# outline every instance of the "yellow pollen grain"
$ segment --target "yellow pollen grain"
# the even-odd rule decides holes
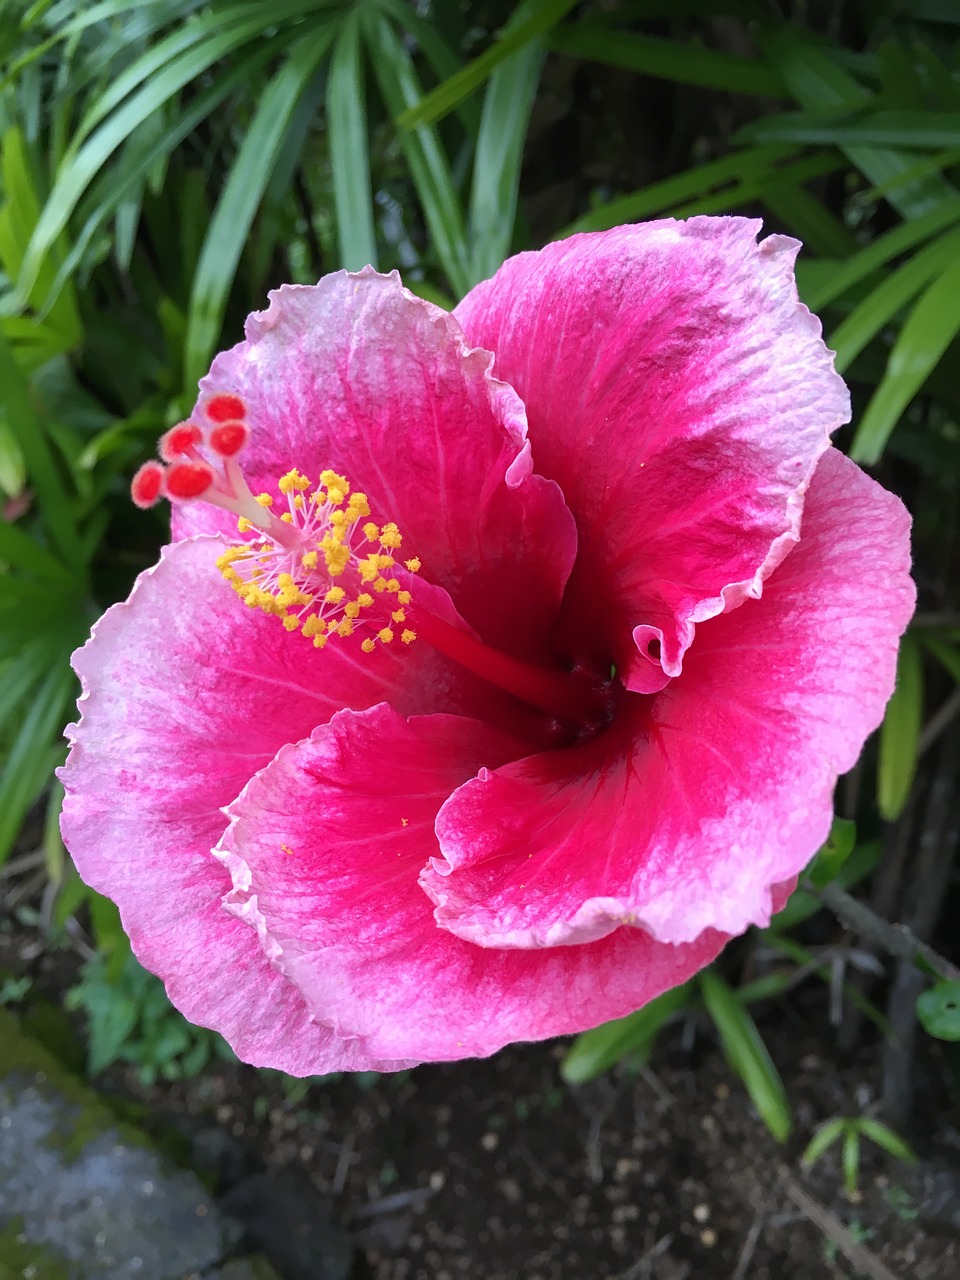
[[[363,525],[362,532],[367,540],[373,542],[378,542],[380,534],[379,527],[371,521]]]
[[[297,630],[300,625],[300,619],[295,615],[289,615],[289,614],[282,618],[282,623],[285,629],[291,632]]]
[[[261,507],[268,508],[274,505],[274,498],[269,494],[264,492],[256,496],[256,501]]]
[[[397,594],[397,600],[400,605],[408,605],[412,599],[411,592],[403,590]]]
[[[324,547],[324,556],[327,570],[331,577],[336,577],[343,573],[350,559],[350,549],[345,546]]]
[[[344,607],[344,616],[350,619],[355,619],[359,616],[360,610],[359,604],[355,601],[350,601]]]
[[[390,615],[393,622],[398,623],[404,622],[406,617],[404,609],[400,608],[395,611]]]
[[[248,518],[241,516],[237,522],[237,529],[240,534],[251,532],[255,527],[253,524]]]
[[[348,637],[352,635],[354,631],[354,625],[349,617],[345,617],[336,627],[336,633],[343,637]]]
[[[380,535],[380,542],[382,546],[390,548],[399,548],[402,543],[402,537],[396,524],[391,522],[383,526]]]
[[[374,602],[373,597],[364,592],[357,597],[357,604],[362,608],[370,607]]]
[[[369,654],[375,651],[376,645],[375,641],[370,638],[362,640],[361,646],[362,652]]]
[[[392,567],[395,563],[394,557],[383,554],[378,556],[378,563],[380,568],[383,569]]]
[[[318,634],[313,637],[313,644],[315,648],[322,649],[327,643],[327,636]]]
[[[289,512],[283,512],[280,517],[280,520],[288,524],[293,524],[293,515]]]
[[[417,638],[416,634],[413,630],[405,629],[401,634],[400,640],[404,644],[409,644]]]
[[[311,551],[303,554],[301,558],[301,566],[311,570],[316,568],[318,563],[318,553],[315,549]]]
[[[394,633],[392,629],[385,627],[378,632],[378,638],[382,643],[387,644],[391,643],[394,638]]]
[[[303,511],[305,506],[305,501],[303,496],[301,493],[297,493],[294,498],[294,505],[297,510]]]
[[[343,587],[335,586],[329,589],[325,595],[324,599],[326,603],[333,604],[340,603],[344,598],[346,593]]]
[[[401,589],[401,583],[395,578],[390,578],[386,584],[387,591],[391,593],[399,593]]]
[[[418,557],[414,557],[404,562],[404,563],[407,570],[413,573],[417,573],[421,567],[421,561]]]
[[[370,509],[367,497],[363,492],[355,492],[350,497],[348,504],[348,510],[353,518],[354,522],[366,517],[370,515]]]
[[[377,577],[373,583],[374,590],[378,593],[381,593],[385,591],[387,587],[387,580],[382,577]]]
[[[304,621],[303,630],[303,635],[307,638],[314,638],[325,629],[325,622],[316,615],[311,613]]]
[[[287,855],[294,855],[294,850],[289,846],[285,843],[281,843],[280,848],[283,853]]]

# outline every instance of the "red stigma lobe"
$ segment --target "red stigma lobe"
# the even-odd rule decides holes
[[[164,469],[158,462],[148,461],[141,466],[134,476],[131,485],[131,494],[132,500],[136,506],[142,509],[147,509],[155,505],[163,495],[165,475]]]
[[[159,447],[160,456],[167,462],[174,462],[179,456],[187,455],[201,443],[202,434],[199,428],[194,423],[184,422],[174,426],[160,438]]]
[[[213,396],[207,403],[205,407],[205,414],[211,422],[219,424],[246,418],[246,406],[239,396],[223,393]]]
[[[169,468],[166,474],[166,494],[172,499],[187,500],[200,497],[213,485],[215,477],[213,469],[204,462],[177,462]]]
[[[229,421],[216,426],[211,430],[208,440],[210,448],[221,457],[232,457],[241,451],[248,441],[250,433],[249,427],[245,423],[238,421]]]

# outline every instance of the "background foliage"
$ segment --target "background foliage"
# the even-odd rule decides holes
[[[956,971],[902,947],[892,971],[876,958],[890,947],[855,924],[843,937],[822,907],[827,890],[851,886],[879,920],[898,913],[921,941],[934,935],[953,881],[960,621],[956,600],[960,294],[960,8],[950,0],[769,0],[528,0],[459,4],[373,0],[6,0],[0,15],[0,501],[0,748],[0,860],[9,907],[41,901],[40,923],[100,949],[73,1001],[90,1014],[94,1069],[122,1056],[154,1072],[200,1069],[215,1049],[180,1027],[155,984],[132,969],[114,910],[78,882],[57,834],[62,727],[77,693],[67,658],[105,606],[124,595],[165,537],[161,518],[129,505],[127,479],[165,428],[187,414],[214,351],[239,337],[243,318],[280,281],[309,281],[336,267],[399,267],[413,290],[448,306],[515,250],[628,220],[745,211],[805,241],[798,279],[854,392],[855,424],[839,441],[914,510],[921,609],[903,647],[898,684],[881,735],[840,791],[841,824],[804,888],[768,931],[731,949],[721,969],[577,1043],[563,1068],[569,1081],[583,1080],[626,1056],[639,1064],[669,1020],[709,1021],[773,1132],[789,1131],[789,1103],[749,1010],[822,979],[847,1011],[841,1035],[886,1035],[889,1071],[912,1061],[917,995],[927,1032],[956,1041]],[[905,1101],[891,1085],[887,1110],[898,1117]],[[824,1142],[860,1134],[845,1120]]]

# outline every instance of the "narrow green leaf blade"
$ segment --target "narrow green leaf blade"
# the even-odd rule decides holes
[[[664,993],[636,1012],[594,1028],[577,1037],[560,1066],[561,1077],[569,1084],[580,1084],[603,1073],[627,1055],[648,1051],[656,1037],[668,1021],[690,1002],[689,983]]]
[[[784,1085],[752,1018],[729,986],[714,971],[706,970],[700,977],[701,990],[707,1009],[717,1028],[724,1053],[731,1067],[737,1072],[765,1124],[778,1141],[785,1142],[791,1132],[791,1114]]]
[[[836,1118],[821,1125],[816,1132],[800,1158],[801,1164],[808,1168],[812,1166],[841,1135],[844,1131],[845,1121],[841,1118]]]
[[[877,802],[881,816],[889,821],[898,817],[906,804],[916,767],[918,745],[922,721],[923,677],[920,649],[909,632],[903,637],[898,659],[896,687],[888,705],[879,740]]]
[[[341,267],[354,272],[366,265],[377,265],[363,75],[361,60],[358,18],[354,15],[345,25],[336,42],[328,74],[326,106],[328,135]]]
[[[959,255],[923,293],[910,313],[892,349],[885,373],[865,412],[851,446],[850,455],[854,460],[869,465],[878,461],[889,437],[907,406],[920,390],[948,347],[960,331],[960,257]]]

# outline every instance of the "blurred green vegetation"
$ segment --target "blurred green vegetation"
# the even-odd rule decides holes
[[[42,882],[45,923],[61,930],[79,918],[107,957],[90,970],[75,1001],[100,1021],[97,1066],[147,1040],[162,1017],[127,966],[116,914],[80,884],[59,841],[53,769],[63,757],[61,732],[77,693],[67,659],[97,617],[154,559],[165,534],[161,517],[131,507],[127,481],[164,429],[187,414],[214,351],[238,339],[243,318],[280,281],[310,281],[337,267],[398,267],[414,291],[448,306],[513,252],[573,233],[642,218],[745,211],[805,241],[798,274],[802,296],[819,315],[855,398],[854,426],[838,442],[904,496],[914,513],[921,610],[903,648],[897,691],[879,739],[841,793],[841,807],[864,835],[836,864],[857,869],[849,884],[896,883],[890,903],[898,908],[892,831],[919,840],[940,757],[960,709],[960,614],[956,594],[960,388],[960,7],[945,0],[854,0],[843,6],[757,0],[496,0],[459,4],[369,0],[7,0],[0,13],[0,704],[0,857],[11,902]],[[709,1012],[725,1050],[776,1133],[790,1127],[785,1098],[746,1005],[791,990],[798,973],[834,971],[780,922],[763,942],[787,963],[733,988],[716,973],[577,1045],[565,1070],[572,1081],[650,1047],[660,1027],[693,1002]],[[807,928],[822,906],[809,891],[790,903],[791,930]],[[207,1061],[210,1046],[166,1029],[190,1062]],[[882,1028],[884,1020],[853,983],[854,996]],[[106,1008],[111,962],[117,1009]],[[942,882],[928,934],[950,888]]]

